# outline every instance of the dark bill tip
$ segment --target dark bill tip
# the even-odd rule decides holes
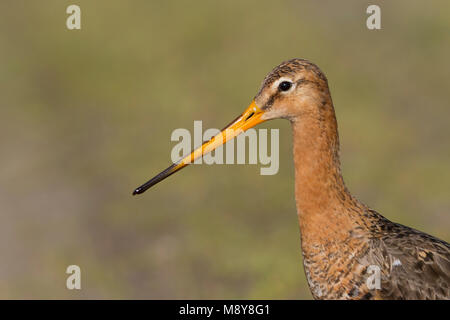
[[[147,190],[153,186],[171,175],[184,167],[185,166],[177,168],[176,168],[178,164],[172,164],[172,165],[151,179],[133,191],[132,195],[142,194],[143,193]]]
[[[133,192],[132,195],[140,194],[144,192],[145,190],[141,187],[136,188]]]

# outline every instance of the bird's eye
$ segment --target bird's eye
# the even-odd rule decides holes
[[[282,91],[287,91],[291,88],[292,84],[292,83],[288,81],[284,81],[279,84],[279,90]]]

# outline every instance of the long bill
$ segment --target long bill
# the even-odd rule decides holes
[[[253,127],[260,123],[266,121],[262,119],[264,111],[259,108],[253,100],[249,106],[242,114],[215,136],[198,148],[192,151],[191,153],[169,167],[133,191],[133,195],[140,194],[144,192],[148,189],[201,157],[202,157],[248,129]]]

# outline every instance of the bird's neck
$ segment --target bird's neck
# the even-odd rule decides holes
[[[364,209],[363,205],[351,196],[345,185],[340,171],[339,150],[339,141],[337,129],[337,124],[331,99],[328,104],[320,106],[316,115],[305,115],[292,121],[294,162],[295,166],[295,195],[302,240],[302,247],[339,241],[348,236],[349,231],[354,228],[360,214]]]

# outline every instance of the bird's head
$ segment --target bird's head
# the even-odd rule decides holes
[[[315,64],[303,59],[292,59],[282,63],[276,67],[265,77],[260,90],[254,99],[255,104],[259,107],[262,113],[261,119],[266,120],[281,118],[286,118],[292,121],[302,116],[318,114],[318,107],[323,106],[329,98],[329,94],[327,80],[324,74]]]

